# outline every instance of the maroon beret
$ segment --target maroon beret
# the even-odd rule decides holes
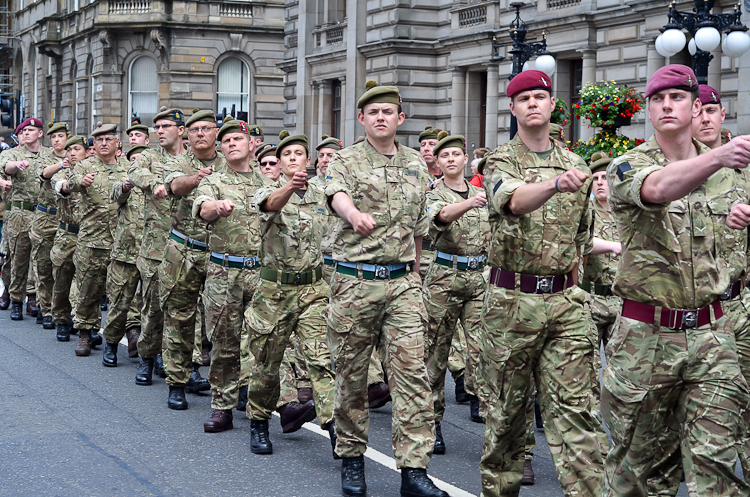
[[[539,89],[547,90],[551,94],[552,89],[551,78],[544,72],[537,70],[528,70],[522,72],[514,77],[507,86],[506,95],[511,98],[524,91]]]
[[[658,69],[647,81],[645,96],[647,98],[656,93],[665,89],[673,88],[688,91],[695,91],[698,87],[698,83],[695,74],[691,68],[687,66],[679,64],[671,64]]]
[[[36,127],[43,130],[43,124],[38,118],[30,117],[23,121],[16,129],[16,134],[20,133],[25,127],[31,126]]]
[[[710,104],[721,104],[721,96],[719,92],[712,87],[707,85],[699,85],[700,96],[700,100],[703,105]]]

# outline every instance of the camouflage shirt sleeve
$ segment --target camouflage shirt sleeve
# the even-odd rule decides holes
[[[219,179],[213,175],[210,175],[202,179],[196,190],[196,197],[192,206],[192,216],[199,220],[206,221],[200,216],[200,212],[202,204],[207,201],[216,201],[221,199],[220,190],[218,183]]]
[[[81,185],[83,177],[89,172],[88,165],[89,161],[88,159],[77,163],[71,170],[70,174],[68,178],[68,189],[73,192],[81,192],[87,189]]]
[[[346,193],[353,201],[353,195],[350,183],[351,175],[347,173],[346,165],[339,153],[335,153],[326,171],[325,186],[325,193],[329,206],[334,195],[339,192]],[[335,210],[331,209],[333,215],[338,216]]]
[[[132,163],[128,171],[128,177],[132,184],[144,191],[149,191],[153,192],[159,185],[163,184],[162,178],[151,170],[150,165],[152,160],[156,159],[155,153],[150,151],[145,151]]]
[[[258,214],[260,222],[267,222],[280,214],[283,210],[273,211],[266,211],[261,208],[262,204],[279,188],[282,186],[282,182],[278,181],[270,185],[265,185],[257,190],[255,194],[255,201],[258,210]],[[296,193],[292,194],[296,196]]]
[[[488,201],[488,206],[491,212],[499,214],[505,213],[505,206],[518,188],[525,185],[526,183],[509,144],[505,146],[500,147],[493,152],[488,158],[484,169],[485,173],[485,177],[484,186]]]
[[[614,160],[607,170],[607,179],[610,189],[610,197],[615,197],[618,202],[635,206],[646,211],[661,211],[668,209],[669,203],[657,204],[645,203],[640,196],[644,181],[648,176],[664,167],[655,163],[644,154],[634,151],[628,152]]]
[[[426,204],[426,212],[429,224],[430,230],[445,231],[450,228],[453,223],[444,223],[438,220],[437,218],[443,208],[452,203],[434,190],[427,193]]]

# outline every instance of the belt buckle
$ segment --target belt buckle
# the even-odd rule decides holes
[[[726,301],[731,299],[732,295],[733,284],[728,287],[728,289],[718,298],[722,301]]]
[[[388,267],[384,266],[381,266],[377,267],[375,272],[375,276],[381,279],[386,279],[390,277],[390,270]]]
[[[690,310],[688,311],[683,311],[681,327],[684,328],[693,328],[697,325],[698,321],[698,310]]]
[[[467,264],[467,268],[472,269],[477,269],[479,265],[479,260],[475,257],[470,257],[468,260]]]
[[[295,276],[294,280],[296,285],[300,285],[301,277],[301,273],[296,273]]]
[[[255,260],[251,258],[246,258],[243,262],[243,264],[244,268],[249,269],[253,268],[255,265]]]
[[[551,293],[554,277],[549,277],[537,276],[536,285],[536,293]]]

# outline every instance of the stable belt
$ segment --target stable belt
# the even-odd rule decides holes
[[[739,296],[742,290],[742,281],[738,280],[729,287],[726,292],[719,297],[719,300],[724,301],[731,300]]]
[[[299,273],[277,270],[263,266],[260,271],[260,278],[266,280],[283,284],[294,285],[308,285],[313,283],[322,279],[322,266],[318,266],[317,268],[309,271]]]
[[[720,318],[724,315],[720,301],[717,300],[705,307],[698,309],[678,309],[660,308],[659,325],[674,330],[681,330],[703,326],[711,322],[710,307],[713,307],[716,320]],[[642,303],[627,299],[623,300],[622,316],[642,322],[650,324],[654,323],[656,310],[657,306]]]
[[[519,288],[521,292],[534,294],[551,293],[556,293],[573,286],[572,270],[565,275],[543,276],[520,274],[520,283]],[[516,273],[497,268],[491,268],[490,283],[496,286],[512,290],[516,289]]]
[[[50,214],[55,215],[57,212],[56,208],[49,208],[41,204],[37,205],[37,210]]]
[[[435,251],[432,240],[427,240],[423,239],[421,247],[422,251]]]
[[[612,287],[611,285],[593,283],[584,279],[579,286],[584,290],[592,294],[608,297],[609,296],[613,296]]]
[[[445,253],[440,251],[436,251],[436,257],[435,261],[436,263],[444,266],[453,268],[455,262],[455,268],[463,270],[473,270],[482,269],[486,261],[486,256],[461,256]]]
[[[61,222],[59,226],[59,229],[72,233],[76,233],[75,234],[79,233],[79,225],[67,224],[63,222]]]
[[[413,272],[413,263],[399,263],[388,265],[381,265],[361,263],[354,263],[342,261],[336,262],[336,271],[343,274],[359,277],[361,272],[361,277],[368,280],[383,279],[394,279],[405,275],[409,272]]]
[[[24,210],[30,211],[34,211],[36,206],[33,204],[26,202],[16,201],[12,201],[11,203],[12,207],[21,208]]]
[[[187,237],[178,231],[172,228],[168,237],[184,245],[189,248],[196,250],[203,251],[207,251],[207,245],[203,242],[198,241],[194,239]]]
[[[233,256],[226,254],[217,253],[212,251],[209,258],[210,261],[219,265],[230,268],[249,269],[255,268],[261,266],[256,256],[246,257]]]
[[[331,266],[335,266],[334,260],[333,259],[331,255],[327,255],[325,254],[323,255],[324,259],[324,264],[327,265]]]

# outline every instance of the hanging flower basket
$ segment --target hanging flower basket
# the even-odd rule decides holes
[[[569,116],[568,106],[563,100],[559,98],[555,98],[555,105],[552,111],[551,118],[551,123],[557,124],[563,127],[567,126],[569,122]]]
[[[584,159],[587,163],[590,162],[591,155],[596,152],[603,152],[609,156],[614,158],[619,156],[631,149],[645,142],[645,140],[639,139],[632,139],[625,136],[618,135],[613,129],[603,128],[594,137],[573,143],[568,146],[569,150],[575,153]]]
[[[589,120],[591,127],[605,127],[611,129],[629,125],[632,117],[641,110],[644,104],[644,99],[641,93],[634,88],[623,85],[619,85],[614,81],[605,81],[592,84],[588,83],[582,88],[580,100],[571,107],[577,119],[585,118]]]

